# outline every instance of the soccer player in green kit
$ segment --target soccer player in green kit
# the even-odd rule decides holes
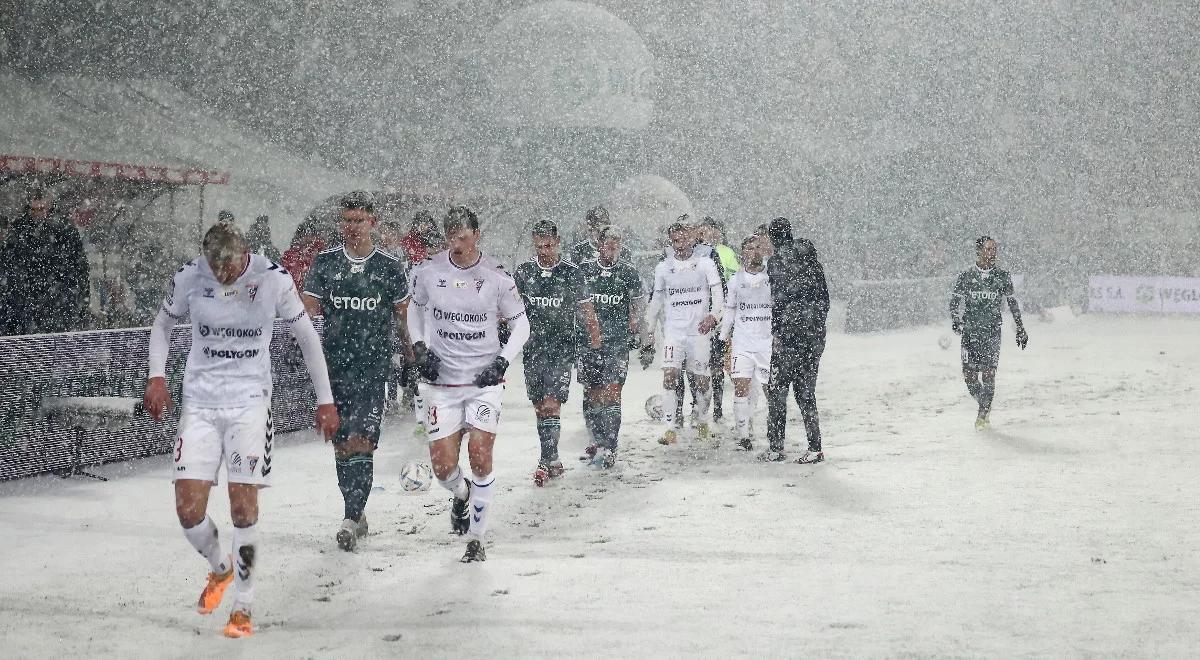
[[[567,401],[572,367],[576,357],[577,313],[581,318],[584,337],[591,347],[597,349],[601,347],[601,335],[592,301],[578,265],[562,259],[559,253],[560,241],[557,225],[548,219],[534,224],[532,235],[536,258],[518,266],[513,278],[525,306],[531,334],[522,357],[528,398],[534,404],[541,450],[539,462],[534,474],[535,485],[542,486],[550,479],[560,477],[564,469],[558,454],[561,405]]]
[[[953,332],[962,335],[961,356],[963,374],[968,390],[978,403],[976,429],[983,430],[989,426],[989,416],[995,390],[995,378],[1001,342],[1002,314],[1003,304],[1007,301],[1016,329],[1016,343],[1024,351],[1028,341],[1010,274],[996,266],[998,249],[995,241],[989,236],[981,236],[976,242],[977,261],[976,267],[959,275],[950,300],[950,309]]]
[[[622,389],[628,373],[630,350],[638,347],[640,319],[644,311],[645,291],[640,276],[631,264],[620,259],[622,252],[622,232],[617,226],[609,225],[600,229],[597,237],[598,257],[580,265],[587,288],[590,292],[601,334],[601,348],[586,347],[585,337],[580,336],[576,376],[585,389],[584,414],[588,429],[594,440],[586,449],[580,460],[590,460],[591,466],[603,469],[611,468],[615,463],[621,420],[621,403]]]
[[[394,323],[400,337],[407,337],[405,322],[409,288],[400,259],[376,247],[371,236],[378,224],[370,194],[355,191],[342,198],[339,225],[345,244],[319,253],[306,276],[303,299],[307,310],[311,316],[325,316],[323,340],[335,402],[342,422],[333,440],[338,484],[344,500],[344,520],[335,537],[342,550],[352,551],[369,529],[364,512],[373,483],[373,454],[378,445],[385,392],[391,361],[390,339]]]

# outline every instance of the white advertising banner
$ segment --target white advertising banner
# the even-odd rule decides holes
[[[1096,312],[1139,313],[1171,313],[1200,314],[1200,278],[1177,277],[1091,276],[1089,280],[1089,311]]]

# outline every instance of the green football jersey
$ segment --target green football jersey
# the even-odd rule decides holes
[[[386,371],[390,363],[394,308],[395,304],[404,301],[409,295],[408,283],[399,259],[378,249],[363,258],[351,257],[342,246],[320,252],[305,278],[304,293],[320,299],[324,316],[323,346],[331,378],[335,380],[366,372]]]
[[[577,312],[579,305],[590,300],[579,267],[569,261],[561,260],[552,268],[544,268],[534,260],[523,263],[516,270],[513,278],[524,303],[531,330],[531,343],[536,346],[573,346],[575,340]]]
[[[1015,295],[1011,277],[1008,272],[998,268],[994,268],[984,271],[976,267],[962,273],[958,278],[953,291],[953,303],[956,309],[961,299],[965,307],[963,318],[966,330],[984,330],[997,328],[1002,325],[1002,309],[1007,300]]]
[[[645,297],[643,282],[636,270],[629,264],[621,261],[610,267],[603,266],[597,261],[588,261],[580,266],[584,281],[590,293],[600,327],[603,347],[607,349],[626,350],[630,347],[633,334],[630,329],[630,314],[636,300]],[[585,328],[581,328],[579,344],[585,346],[589,343]]]

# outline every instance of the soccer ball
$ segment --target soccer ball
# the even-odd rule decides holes
[[[938,342],[939,347],[944,350],[948,350],[952,343],[952,338],[948,335],[944,334],[939,337]]]
[[[663,398],[661,394],[653,394],[645,402],[645,410],[647,415],[651,420],[660,421],[663,419]]]
[[[431,467],[428,464],[412,461],[405,464],[401,470],[400,476],[401,480],[401,485],[404,490],[410,492],[415,492],[428,491],[433,480],[433,475]]]

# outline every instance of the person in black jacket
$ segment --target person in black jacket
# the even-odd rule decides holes
[[[31,334],[60,332],[84,329],[89,298],[89,266],[79,232],[71,222],[57,214],[47,196],[38,191],[30,196],[24,215],[13,225],[0,250],[0,260],[7,272],[4,303],[8,334]]]
[[[781,461],[786,459],[784,451],[788,391],[792,388],[803,416],[809,449],[795,462],[805,464],[824,461],[815,390],[820,359],[824,350],[829,303],[829,296],[824,272],[812,243],[805,238],[793,238],[791,224],[787,218],[779,217],[770,222],[768,233],[775,252],[766,265],[771,289],[773,346],[768,394],[768,432],[769,448],[759,458],[768,461]]]

